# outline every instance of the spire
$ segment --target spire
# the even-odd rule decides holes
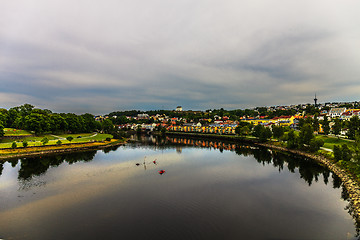
[[[317,107],[317,100],[318,100],[316,96],[316,92],[315,94],[314,103],[315,103],[315,107]]]

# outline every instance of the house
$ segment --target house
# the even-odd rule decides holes
[[[177,106],[176,110],[174,110],[179,112],[183,111],[182,107],[181,106]]]
[[[328,116],[330,116],[331,118],[340,117],[345,111],[346,113],[346,108],[331,108],[328,114]]]

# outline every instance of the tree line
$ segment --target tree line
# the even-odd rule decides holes
[[[4,135],[4,128],[14,128],[32,131],[37,135],[45,133],[87,133],[97,131],[103,131],[107,132],[113,130],[113,125],[111,121],[107,119],[102,122],[95,121],[94,115],[87,113],[81,115],[77,115],[73,113],[54,113],[47,109],[39,109],[30,104],[25,104],[20,106],[14,107],[8,110],[4,109],[0,109],[0,136]]]

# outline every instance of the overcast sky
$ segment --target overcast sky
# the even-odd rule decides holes
[[[55,112],[67,112],[100,114],[120,110],[138,109],[142,110],[175,109],[179,104],[186,110],[202,110],[218,108],[233,109],[261,106],[286,105],[313,102],[315,91],[320,102],[337,101],[360,101],[360,1],[356,0],[188,0],[75,0],[2,0],[0,6],[0,107],[7,108],[29,103],[41,108],[48,108]]]

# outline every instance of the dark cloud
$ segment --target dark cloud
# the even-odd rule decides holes
[[[56,111],[106,113],[114,110],[135,109],[172,109],[181,104],[185,109],[234,108],[302,103],[311,102],[314,92],[318,93],[320,101],[357,100],[360,87],[360,51],[358,47],[360,36],[358,8],[360,3],[354,0],[343,2],[321,0],[316,2],[310,1],[234,1],[202,0],[194,2],[189,0],[179,1],[110,0],[105,2],[80,0],[75,2],[38,0],[34,1],[15,0],[0,2],[0,79],[1,83],[0,98],[3,107],[10,107],[27,102]]]

